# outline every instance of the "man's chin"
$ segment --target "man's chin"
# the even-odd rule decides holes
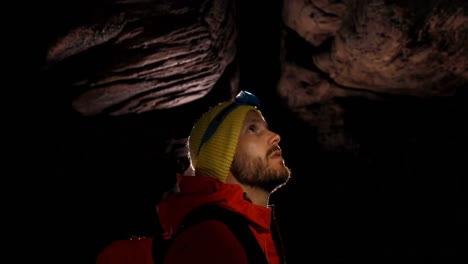
[[[282,174],[284,173],[289,174],[289,170],[284,163],[284,160],[282,159],[271,163],[271,168],[277,172],[278,173]]]

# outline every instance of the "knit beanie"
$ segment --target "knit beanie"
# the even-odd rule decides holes
[[[246,91],[241,91],[236,97],[236,99],[218,104],[207,111],[194,125],[190,134],[188,144],[190,155],[191,163],[197,175],[208,176],[216,178],[225,183],[236,151],[240,134],[246,114],[251,110],[255,111],[261,115],[261,113],[257,108],[259,101],[254,95]]]

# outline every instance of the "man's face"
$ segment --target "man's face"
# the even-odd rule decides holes
[[[246,116],[240,135],[237,148],[231,168],[231,172],[238,181],[243,184],[263,189],[266,191],[271,192],[285,183],[289,179],[290,171],[284,162],[279,145],[280,137],[279,135],[269,130],[266,122],[260,114],[254,111],[249,111]]]

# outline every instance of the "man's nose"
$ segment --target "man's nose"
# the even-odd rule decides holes
[[[281,139],[280,135],[272,131],[270,131],[271,135],[269,137],[269,142],[267,143],[272,144],[277,144],[279,143]]]

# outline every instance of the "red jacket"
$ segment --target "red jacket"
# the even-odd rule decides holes
[[[211,177],[187,176],[178,175],[180,191],[160,202],[157,207],[161,224],[169,237],[177,231],[183,218],[194,209],[207,204],[214,204],[227,208],[244,216],[249,220],[251,229],[270,264],[280,264],[280,259],[275,246],[270,228],[272,209],[255,205],[244,198],[243,191],[239,185],[233,184],[225,184]],[[174,241],[165,259],[165,264],[197,263],[248,264],[247,257],[243,247],[225,224],[217,220],[207,220],[190,227],[183,231]],[[99,254],[95,264],[154,264],[151,245],[153,239],[143,237],[130,240],[120,240],[114,241]]]
[[[179,192],[160,202],[157,207],[161,225],[164,229],[170,235],[177,231],[181,222],[185,216],[193,210],[203,205],[210,204],[216,204],[241,214],[249,220],[251,228],[270,264],[280,264],[280,259],[275,246],[270,228],[270,224],[272,217],[270,208],[255,205],[245,199],[242,188],[236,184],[225,184],[214,178],[197,176],[179,176]],[[216,220],[207,220],[185,230],[176,238],[165,259],[165,264],[194,263],[201,263],[248,264],[246,254],[242,246],[224,223]]]

